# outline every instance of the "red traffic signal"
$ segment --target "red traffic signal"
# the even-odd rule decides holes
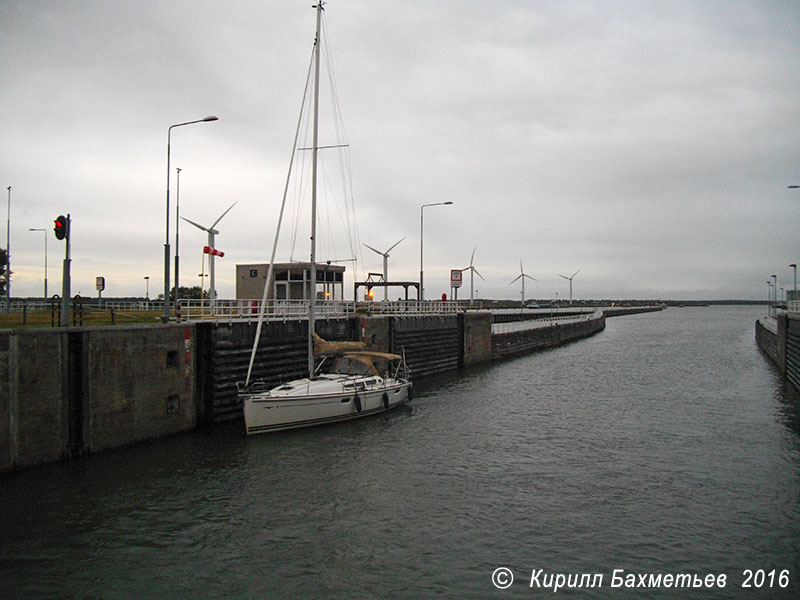
[[[64,240],[68,235],[68,222],[66,216],[60,215],[54,222],[54,229],[55,235],[58,240]]]

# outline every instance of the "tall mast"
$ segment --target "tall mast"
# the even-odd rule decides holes
[[[314,7],[317,11],[315,48],[314,83],[314,106],[312,152],[312,193],[311,216],[312,222],[311,226],[310,283],[310,297],[308,328],[308,360],[309,378],[313,379],[315,373],[313,338],[315,327],[316,281],[316,251],[315,247],[316,237],[316,204],[317,182],[318,132],[320,55],[321,49],[321,18],[324,2],[320,0]]]

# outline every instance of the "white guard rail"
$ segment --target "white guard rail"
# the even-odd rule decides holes
[[[358,314],[379,315],[431,315],[454,314],[458,312],[457,302],[443,302],[439,301],[423,302],[414,301],[378,302],[324,301],[316,301],[316,316],[320,318],[344,318]],[[225,300],[219,299],[213,302],[207,299],[201,300],[189,300],[181,299],[179,303],[180,320],[187,321],[201,320],[230,321],[236,320],[253,321],[258,320],[261,306],[261,300]],[[309,301],[299,300],[267,300],[264,319],[270,321],[303,320],[308,319]]]
[[[254,321],[258,320],[261,309],[261,300],[223,300],[219,299],[214,301],[205,300],[179,300],[180,320],[218,320],[231,321],[235,320]],[[308,318],[309,302],[300,300],[268,300],[265,309],[265,320],[304,320]],[[328,317],[345,317],[355,314],[353,302],[339,301],[317,301],[316,306],[316,315],[323,318]]]
[[[492,334],[501,334],[550,327],[557,324],[562,324],[585,321],[598,318],[602,315],[602,311],[596,311],[590,314],[584,314],[568,316],[555,317],[551,317],[539,319],[492,324]]]

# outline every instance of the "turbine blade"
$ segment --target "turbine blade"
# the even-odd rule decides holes
[[[211,226],[210,228],[213,229],[228,212],[236,205],[238,201],[236,201],[226,210],[220,216]]]
[[[472,266],[473,265],[474,257],[476,249],[476,245],[473,249],[473,250],[470,261],[470,266]]]
[[[385,254],[365,243],[363,245],[370,249],[371,250],[382,256]]]
[[[574,278],[580,271],[582,269],[578,269],[575,273],[573,273],[572,277],[570,279]]]
[[[209,232],[211,231],[207,228],[199,224],[184,217],[180,217],[182,219],[198,228],[199,229],[203,231]]]
[[[478,275],[481,279],[485,281],[485,279],[478,271],[475,267],[470,267],[474,273]]]
[[[519,275],[508,284],[510,285],[514,283],[518,280],[524,276],[520,275]]]
[[[403,237],[386,251],[385,255],[388,256],[389,252],[402,242],[402,241],[407,238]]]
[[[526,274],[522,274],[521,277],[525,277],[531,280],[536,281],[537,281],[536,279]]]
[[[559,277],[561,277],[565,279],[569,280],[572,278],[559,274]]]

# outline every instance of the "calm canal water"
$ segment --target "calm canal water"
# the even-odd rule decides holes
[[[754,321],[765,309],[748,307],[671,308],[664,312],[608,319],[606,331],[584,341],[453,376],[418,381],[412,406],[360,422],[247,438],[238,423],[0,479],[0,598],[523,598],[553,596],[552,589],[529,588],[532,573],[541,569],[540,585],[559,574],[603,574],[602,587],[558,592],[580,598],[800,598],[800,401],[783,388],[782,379],[754,343]],[[612,588],[614,569],[637,574],[725,574],[724,589]],[[515,580],[508,589],[496,589],[491,578],[498,567],[509,568]],[[742,589],[746,569],[767,572],[761,588]]]

